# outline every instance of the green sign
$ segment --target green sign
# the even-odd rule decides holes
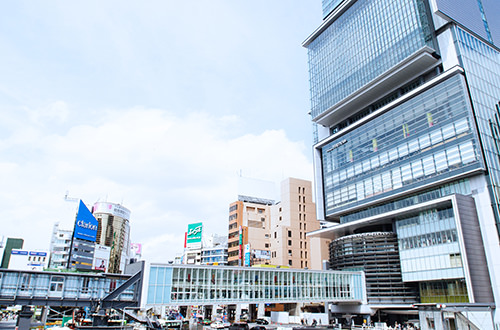
[[[202,234],[202,223],[196,223],[194,224],[189,224],[188,227],[187,238],[187,242],[188,244],[193,243],[197,243],[201,242]]]

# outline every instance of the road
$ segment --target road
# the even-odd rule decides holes
[[[16,321],[0,321],[0,329],[15,329],[16,323]]]

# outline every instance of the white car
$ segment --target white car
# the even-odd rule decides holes
[[[225,326],[222,322],[218,321],[216,321],[212,323],[211,322],[210,327],[213,329],[224,329],[225,327]]]

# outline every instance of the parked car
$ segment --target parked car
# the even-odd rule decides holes
[[[260,325],[268,325],[269,323],[266,319],[260,318],[259,318],[255,320],[255,324],[256,323]]]
[[[229,328],[229,330],[249,330],[249,327],[247,323],[245,322],[234,322]]]

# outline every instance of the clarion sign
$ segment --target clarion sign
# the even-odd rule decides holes
[[[97,234],[98,226],[98,222],[89,210],[80,199],[80,204],[78,210],[77,216],[76,217],[74,231],[73,236],[76,238],[88,241],[95,242]]]
[[[81,227],[82,228],[91,230],[96,231],[98,228],[98,226],[89,222],[84,222],[83,220],[79,220],[78,222],[77,220],[77,226]]]

